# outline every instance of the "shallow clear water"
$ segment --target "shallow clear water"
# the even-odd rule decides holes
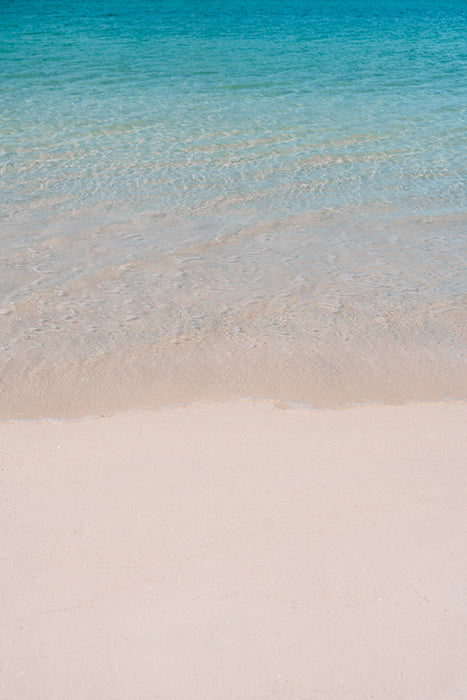
[[[465,206],[467,17],[464,4],[456,1],[322,2],[246,2],[118,0],[59,3],[51,0],[0,3],[0,164],[2,217],[0,223],[0,415],[5,416],[72,415],[123,408],[246,394],[330,406],[365,400],[398,401],[466,396],[467,243]]]

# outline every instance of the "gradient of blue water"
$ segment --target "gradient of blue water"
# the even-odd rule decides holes
[[[380,205],[426,214],[457,210],[464,205],[465,115],[467,83],[465,78],[466,18],[464,2],[368,2],[364,1],[338,2],[200,2],[57,2],[29,1],[2,4],[2,147],[8,212],[27,207],[35,196],[73,200],[75,205],[105,199],[162,209],[224,208],[215,198],[231,195],[253,197],[255,207],[295,213],[310,208]]]
[[[3,0],[0,5],[0,163],[2,214],[2,307],[11,316],[2,333],[9,349],[29,332],[21,306],[28,303],[29,324],[41,333],[41,353],[47,355],[47,324],[52,316],[40,310],[58,289],[71,299],[69,305],[108,328],[107,338],[135,336],[149,345],[159,339],[163,322],[155,310],[173,298],[171,270],[163,270],[158,289],[142,268],[135,277],[114,280],[118,303],[110,305],[105,284],[110,269],[136,261],[158,265],[162,256],[189,244],[204,245],[240,234],[244,242],[211,257],[204,251],[196,272],[182,266],[174,274],[185,275],[187,298],[199,287],[202,298],[197,310],[209,324],[219,316],[209,278],[244,291],[221,299],[228,308],[289,293],[291,309],[297,302],[296,285],[289,288],[283,280],[293,274],[310,283],[318,279],[316,297],[338,308],[361,295],[355,284],[364,269],[371,282],[367,303],[403,304],[410,288],[420,304],[456,302],[466,294],[465,253],[466,106],[467,102],[466,56],[467,14],[461,0],[320,1],[206,0],[109,0],[105,1]],[[137,299],[144,299],[146,314],[134,333],[118,313],[123,297],[137,315]],[[70,320],[61,306],[52,307],[53,322],[78,339],[90,327]],[[243,266],[238,278],[222,268],[222,261],[235,254]],[[112,348],[109,339],[83,346],[83,355]],[[89,306],[73,293],[76,278],[82,279]],[[38,362],[33,350],[22,348],[23,368]],[[370,253],[375,265],[361,264],[357,246]],[[181,335],[176,321],[165,329],[167,338]],[[300,258],[290,269],[281,262],[296,251]],[[261,245],[270,275],[258,270]],[[89,231],[100,231],[98,244],[86,242]],[[344,319],[336,340],[349,333]],[[257,226],[270,237],[261,243]],[[377,270],[392,268],[395,279]],[[186,302],[182,287],[178,304]]]

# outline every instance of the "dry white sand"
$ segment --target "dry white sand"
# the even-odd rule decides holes
[[[393,407],[375,406],[323,412],[281,410],[267,403],[241,402],[131,413],[74,422],[0,423],[1,556],[0,698],[9,699],[132,698],[319,698],[467,698],[467,580],[466,531],[467,403],[455,403]]]

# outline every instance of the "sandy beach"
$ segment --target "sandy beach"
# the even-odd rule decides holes
[[[466,504],[467,404],[463,402],[359,407],[333,411],[312,411],[244,400],[225,404],[205,404],[75,421],[8,422],[0,424],[2,570],[1,575],[0,693],[2,699],[125,698],[421,698],[467,698],[467,609]]]
[[[0,700],[467,700],[467,260],[466,3],[459,0],[326,0],[222,0],[19,0],[0,3],[0,172],[2,176],[0,230]]]

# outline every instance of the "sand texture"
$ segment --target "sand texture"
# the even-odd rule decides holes
[[[73,422],[0,423],[1,557],[0,697],[4,700],[98,698],[126,699],[373,698],[467,698],[467,478],[467,403],[450,403],[360,407],[335,411],[283,410],[271,404],[242,401],[116,415]]]

